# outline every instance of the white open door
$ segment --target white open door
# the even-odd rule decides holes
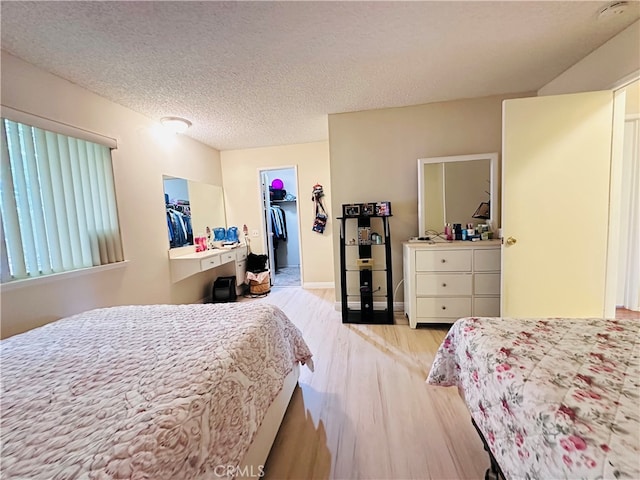
[[[603,317],[606,309],[605,301],[610,211],[610,184],[612,161],[613,91],[604,91],[565,95],[506,100],[503,105],[502,220],[503,235],[501,311],[502,317]]]
[[[271,218],[271,205],[269,189],[269,180],[266,172],[262,171],[260,174],[261,180],[261,190],[264,220],[265,224],[265,232],[269,267],[271,274],[270,279],[272,285],[273,283],[275,272],[275,267],[273,255],[273,234]]]

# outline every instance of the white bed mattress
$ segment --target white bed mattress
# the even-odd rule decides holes
[[[247,451],[267,409],[282,387],[284,378],[297,362],[310,362],[311,354],[299,331],[276,306],[246,302],[237,304],[128,306],[94,310],[62,320],[5,340],[1,342],[2,394],[1,440],[2,446],[2,478],[57,479],[189,479],[220,478],[221,466],[238,465]]]

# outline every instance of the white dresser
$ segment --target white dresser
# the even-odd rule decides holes
[[[491,240],[476,242],[462,241],[430,244],[421,242],[403,242],[404,298],[404,309],[411,328],[416,328],[417,323],[454,323],[458,318],[472,316],[500,316],[500,257],[501,253],[500,240]]]

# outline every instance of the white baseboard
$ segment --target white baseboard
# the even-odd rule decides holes
[[[333,282],[306,282],[303,284],[303,288],[308,289],[331,289],[335,288],[335,283]]]

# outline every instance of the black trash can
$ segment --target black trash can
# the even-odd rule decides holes
[[[237,300],[236,289],[236,276],[229,276],[227,277],[218,277],[214,282],[212,289],[211,299],[212,303],[232,302]]]

